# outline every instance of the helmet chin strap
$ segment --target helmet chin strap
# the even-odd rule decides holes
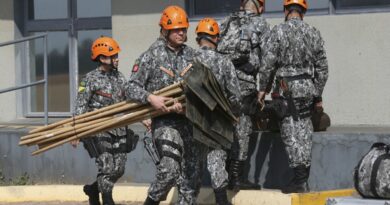
[[[198,41],[198,42],[203,39],[204,39],[210,42],[211,43],[216,47],[217,47],[217,43],[215,42],[208,36],[202,35],[204,36],[200,36],[195,39]]]
[[[260,9],[258,4],[259,3],[255,1],[257,0],[251,0],[251,1],[255,6],[258,14],[260,14]],[[245,0],[244,2],[243,0],[242,6],[244,7],[249,0]]]
[[[285,21],[287,21],[290,14],[294,11],[298,13],[299,13],[301,20],[303,20],[303,15],[301,13],[294,10],[289,10],[286,16],[285,17]]]
[[[111,69],[118,69],[114,67],[114,61],[112,57],[110,57],[110,63],[107,63],[100,61],[100,64],[107,66]]]
[[[258,3],[255,2],[255,0],[251,0],[254,4],[256,6],[257,14],[260,14],[260,9]]]

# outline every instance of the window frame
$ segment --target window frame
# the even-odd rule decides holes
[[[352,8],[354,7],[346,8],[337,8],[337,4],[336,1],[338,0],[330,0],[332,4],[333,8],[333,14],[339,15],[346,14],[350,14],[369,13],[379,13],[390,12],[390,6],[389,6],[385,8],[373,8],[368,7]]]
[[[311,10],[306,14],[307,16],[330,15],[354,14],[365,13],[375,13],[390,12],[390,6],[385,8],[348,8],[338,9],[336,6],[336,1],[338,0],[327,0],[329,1],[329,5],[327,9],[317,9]],[[195,0],[185,0],[185,8],[189,16],[189,20],[192,21],[196,21],[200,20],[205,17],[210,17],[210,16],[219,20],[223,18],[227,15],[229,15],[229,13],[225,14],[221,13],[218,14],[204,15],[195,14],[194,6],[195,4]],[[284,14],[282,12],[278,11],[272,12],[268,12],[266,11],[263,15],[267,18],[283,18]]]
[[[72,112],[77,95],[78,79],[78,36],[78,31],[83,30],[92,30],[101,29],[112,30],[112,16],[102,17],[97,17],[77,18],[77,0],[66,0],[68,4],[68,18],[62,19],[44,19],[36,20],[28,18],[29,6],[29,0],[23,0],[23,27],[24,25],[23,36],[29,36],[31,32],[67,31],[68,35],[69,71],[69,112],[49,112],[49,117],[67,117],[72,115]],[[44,117],[44,112],[35,112],[31,111],[31,89],[23,89],[21,99],[22,97],[22,114],[26,117]],[[24,52],[22,52],[23,65],[27,65],[23,68],[25,73],[20,79],[24,81],[29,81],[30,71],[30,64],[29,66],[30,58],[30,47],[28,42],[24,46]]]

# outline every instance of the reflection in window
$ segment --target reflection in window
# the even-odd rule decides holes
[[[109,0],[77,0],[77,16],[78,18],[97,17],[107,17],[111,16],[111,1]]]
[[[198,15],[219,14],[225,14],[230,13],[230,12],[239,10],[240,2],[241,1],[235,0],[211,0],[213,1],[207,0],[188,0],[188,2],[191,8],[189,9],[193,10],[194,15]]]
[[[207,0],[187,0],[190,12],[188,13],[195,15],[205,15],[228,14],[239,9],[240,5],[240,1],[236,0],[211,0],[213,1]],[[265,1],[265,13],[278,13],[282,14],[283,10],[283,6],[284,0],[274,0],[270,1]],[[315,11],[326,11],[328,14],[329,6],[329,0],[311,0],[307,2],[309,3],[309,8],[308,13]]]
[[[51,19],[55,19],[68,18],[68,0],[29,0],[28,3],[29,14],[28,15],[30,20]]]
[[[48,108],[50,112],[69,112],[69,66],[68,43],[68,32],[49,32],[48,39]],[[31,82],[37,81],[43,79],[43,43],[42,38],[31,42],[30,64],[31,68],[30,78]],[[31,112],[43,112],[43,108],[44,104],[43,99],[44,94],[43,91],[44,86],[42,85],[35,86],[31,88]],[[38,34],[40,33],[32,33],[32,35]]]
[[[282,13],[282,12],[284,8],[284,0],[273,0],[271,1],[266,1],[266,5],[265,12],[270,13],[276,13],[274,12]],[[308,13],[312,12],[310,11],[321,10],[328,10],[329,6],[329,0],[309,0],[311,1],[307,1],[309,8]]]
[[[340,9],[359,8],[383,8],[390,7],[390,0],[335,0],[335,3],[336,9]]]
[[[78,50],[79,76],[79,80],[81,80],[84,75],[97,67],[97,64],[91,60],[91,46],[94,40],[101,36],[107,36],[111,37],[111,30],[90,30],[86,31],[78,31]]]

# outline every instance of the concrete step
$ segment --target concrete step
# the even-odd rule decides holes
[[[284,194],[279,191],[281,190],[265,190],[255,191],[249,190],[241,191],[237,193],[233,192],[228,193],[229,200],[235,205],[324,205],[327,198],[331,197],[346,196],[350,196],[356,192],[351,189],[346,190],[338,190],[322,192],[316,192],[301,194]],[[88,197],[84,194],[82,185],[33,185],[31,186],[6,186],[0,187],[0,203],[43,202],[51,202],[55,201],[66,202],[85,202]],[[113,195],[115,201],[125,202],[140,203],[144,201],[147,195],[148,185],[144,184],[119,184],[114,188]],[[198,204],[215,204],[214,191],[210,188],[202,188],[198,198]],[[166,200],[160,204],[171,204],[177,201],[177,189],[172,189],[168,195]]]
[[[364,199],[360,197],[354,196],[350,197],[345,197],[333,198],[329,198],[326,203],[326,205],[390,205],[390,200],[384,200],[368,199]]]

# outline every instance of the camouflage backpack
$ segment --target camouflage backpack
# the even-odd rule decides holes
[[[217,47],[218,52],[228,56],[235,66],[248,62],[250,53],[252,48],[251,37],[253,32],[249,27],[247,22],[249,22],[251,16],[246,15],[242,16],[237,13],[233,13],[230,17],[225,28],[221,31],[220,36],[221,37]]]
[[[383,143],[376,143],[372,145],[370,150],[360,161],[355,169],[354,178],[354,182],[355,188],[362,197],[369,198],[386,199],[390,199],[390,146]]]

